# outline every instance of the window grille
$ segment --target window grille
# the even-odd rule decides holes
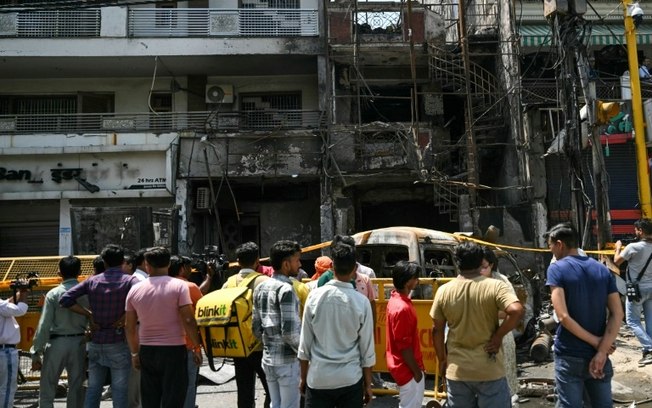
[[[241,109],[243,112],[244,126],[248,128],[262,129],[266,129],[282,127],[292,127],[300,125],[302,116],[301,111],[301,92],[297,93],[271,94],[245,94],[241,95]]]
[[[16,129],[20,131],[27,128],[45,132],[60,129],[68,129],[73,127],[74,117],[58,116],[59,115],[73,114],[77,112],[77,97],[68,95],[56,96],[42,96],[8,96],[0,97],[0,114],[12,114],[19,115],[16,125]],[[51,114],[53,116],[43,116]]]

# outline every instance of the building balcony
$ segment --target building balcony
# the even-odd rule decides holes
[[[179,8],[169,9],[108,7],[96,9],[35,11],[8,13],[0,15],[0,36],[5,37],[33,38],[126,37],[134,38],[165,37],[292,37],[319,36],[317,9],[217,9]]]
[[[367,65],[402,65],[409,64],[410,33],[414,44],[423,44],[429,39],[439,35],[443,37],[443,21],[441,17],[427,8],[418,5],[414,6],[410,18],[405,7],[396,3],[378,2],[358,2],[356,9],[336,3],[331,3],[328,9],[329,41],[333,58],[342,62],[352,61],[353,47],[357,47],[359,55],[358,62]],[[420,57],[426,54],[422,47],[416,50],[418,62],[424,62]],[[411,32],[407,21],[411,21]]]
[[[0,115],[0,135],[73,134],[122,133],[161,133],[190,132],[202,133],[252,131],[271,131],[293,129],[318,129],[324,125],[325,119],[323,112],[302,110],[257,110],[217,113],[213,111],[193,112],[149,113],[46,114],[36,115]]]
[[[0,63],[0,71],[20,75],[25,66],[36,71],[38,65],[65,77],[75,76],[79,71],[88,71],[94,76],[93,66],[102,66],[107,76],[128,66],[139,73],[151,70],[152,57],[167,58],[169,63],[186,58],[204,59],[198,64],[222,70],[229,66],[228,58],[235,56],[249,57],[272,56],[314,56],[323,54],[323,44],[319,39],[318,8],[309,9],[159,9],[150,8],[105,7],[96,9],[49,11],[17,12],[0,14],[0,47],[3,51],[3,59]],[[50,58],[49,64],[34,62],[39,58]],[[197,67],[197,62],[176,62]]]

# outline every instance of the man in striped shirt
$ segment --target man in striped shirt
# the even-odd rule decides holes
[[[257,287],[254,292],[253,333],[263,341],[263,355],[262,364],[267,380],[271,401],[271,408],[298,408],[300,404],[299,383],[299,364],[297,356],[301,324],[299,314],[299,301],[297,296],[294,292],[290,278],[297,276],[301,264],[300,260],[301,250],[298,242],[283,240],[275,243],[270,250],[270,260],[274,270],[273,279],[268,279]]]

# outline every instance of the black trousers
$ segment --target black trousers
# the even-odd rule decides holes
[[[362,377],[356,384],[350,386],[334,389],[313,389],[306,386],[306,399],[305,408],[362,408],[363,404],[364,390]]]
[[[237,388],[237,400],[238,408],[255,408],[255,381],[257,373],[264,388],[266,395],[264,408],[269,408],[271,402],[270,398],[265,374],[262,368],[261,362],[263,353],[262,351],[257,351],[244,358],[233,358],[234,362],[235,376]]]
[[[176,408],[183,407],[186,394],[188,380],[187,367],[187,353],[185,345],[173,346],[152,346],[140,345],[141,378],[141,402],[142,408]]]

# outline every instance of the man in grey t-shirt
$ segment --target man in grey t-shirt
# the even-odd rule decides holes
[[[626,303],[626,323],[632,330],[643,347],[643,358],[638,362],[640,367],[652,363],[652,262],[650,262],[639,282],[641,297],[639,301],[633,302],[628,299]],[[619,265],[628,260],[628,267],[626,279],[635,281],[639,273],[645,266],[652,253],[652,219],[644,218],[634,222],[635,235],[640,241],[627,245],[623,250],[621,240],[616,242],[615,247],[614,264]],[[644,328],[641,320],[641,312],[646,322]]]

